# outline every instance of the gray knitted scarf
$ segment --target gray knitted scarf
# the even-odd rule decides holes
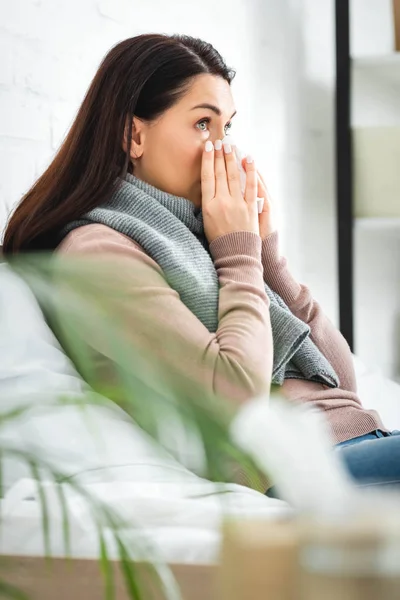
[[[80,218],[70,223],[61,231],[60,240],[74,229],[89,224],[97,223],[106,225],[136,241],[161,268],[170,286],[178,292],[182,301],[212,333],[218,329],[219,281],[204,232],[202,213],[190,200],[167,193],[128,173],[125,179],[118,178],[115,190],[107,202],[91,210]],[[309,326],[294,316],[278,294],[265,285],[266,292],[270,300],[270,314],[274,345],[273,372],[272,382],[281,385],[286,378],[304,379],[325,384],[331,387],[338,387],[338,378],[331,365],[311,340]]]

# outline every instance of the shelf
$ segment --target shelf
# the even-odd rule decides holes
[[[352,92],[351,96],[352,110],[352,116],[351,120],[353,126],[381,126],[400,125],[400,51],[392,54],[377,56],[353,58],[351,62],[352,68]]]
[[[362,218],[354,218],[354,222],[357,229],[366,230],[399,230],[400,233],[400,217],[366,217]]]
[[[378,69],[383,67],[393,69],[393,72],[396,72],[400,67],[400,52],[393,52],[393,53],[375,56],[355,57],[352,58],[351,61],[353,68],[362,69]]]

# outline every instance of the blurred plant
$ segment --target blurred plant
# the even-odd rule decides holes
[[[197,374],[186,374],[180,369],[181,357],[191,350],[178,334],[181,324],[150,321],[139,301],[133,304],[132,286],[143,286],[145,274],[135,270],[128,262],[42,253],[16,256],[9,261],[10,266],[31,288],[43,312],[44,317],[65,351],[88,386],[87,391],[74,398],[62,397],[55,401],[77,403],[83,408],[89,404],[113,401],[160,446],[189,468],[196,466],[199,475],[213,481],[232,482],[234,470],[240,471],[255,489],[265,489],[266,479],[253,459],[234,443],[230,435],[229,427],[235,411],[228,399],[206,391],[200,364]],[[61,509],[66,555],[69,555],[70,532],[65,487],[69,487],[88,502],[98,527],[99,558],[104,576],[107,600],[114,597],[111,566],[104,528],[112,530],[127,588],[131,598],[139,599],[144,597],[133,556],[144,540],[138,533],[136,548],[131,547],[122,534],[125,527],[120,518],[110,507],[91,496],[84,486],[67,477],[42,456],[20,451],[0,443],[1,460],[15,454],[28,465],[37,485],[42,514],[42,524],[46,553],[52,554],[48,543],[50,523],[47,507],[45,481],[55,482]],[[158,578],[166,598],[179,598],[179,592],[166,565],[162,565],[153,554],[148,566]],[[29,408],[23,406],[0,416],[0,425],[13,419]],[[193,449],[189,450],[176,443],[175,431],[185,434]],[[4,582],[0,592],[13,598],[23,598]]]

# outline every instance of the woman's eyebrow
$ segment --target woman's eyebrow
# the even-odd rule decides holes
[[[217,106],[208,103],[204,103],[195,106],[190,110],[199,109],[197,108],[209,109],[213,111],[219,116],[221,116],[222,112],[221,111]],[[230,116],[231,119],[236,115],[237,111],[236,109],[232,115]]]

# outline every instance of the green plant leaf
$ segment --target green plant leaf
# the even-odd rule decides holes
[[[19,417],[25,414],[30,410],[32,410],[32,404],[25,404],[12,409],[8,411],[2,412],[0,414],[0,427],[10,421],[13,421]]]
[[[126,548],[124,544],[119,536],[117,536],[116,540],[119,552],[120,565],[125,579],[126,587],[131,597],[135,600],[140,600],[144,597],[141,592],[138,584],[137,573],[135,569],[133,561],[130,558],[129,553]]]
[[[3,479],[3,452],[0,444],[0,498],[2,499],[4,498]],[[1,531],[2,517],[2,504],[0,501],[0,529]]]
[[[106,600],[113,600],[115,596],[114,580],[113,571],[108,555],[106,542],[103,533],[101,529],[99,529],[100,555],[100,564],[105,583],[105,594]]]
[[[64,551],[67,558],[71,558],[71,549],[70,526],[68,511],[68,508],[63,487],[63,484],[55,480],[54,482],[60,504],[62,515],[62,527],[63,533]]]
[[[50,538],[50,522],[49,518],[47,498],[43,487],[38,462],[34,458],[30,457],[28,460],[28,462],[33,478],[36,482],[38,494],[40,499],[40,503],[42,522],[45,553],[46,558],[49,558],[51,555]]]
[[[29,596],[26,593],[12,585],[0,579],[0,598],[8,598],[12,600],[30,600]]]

